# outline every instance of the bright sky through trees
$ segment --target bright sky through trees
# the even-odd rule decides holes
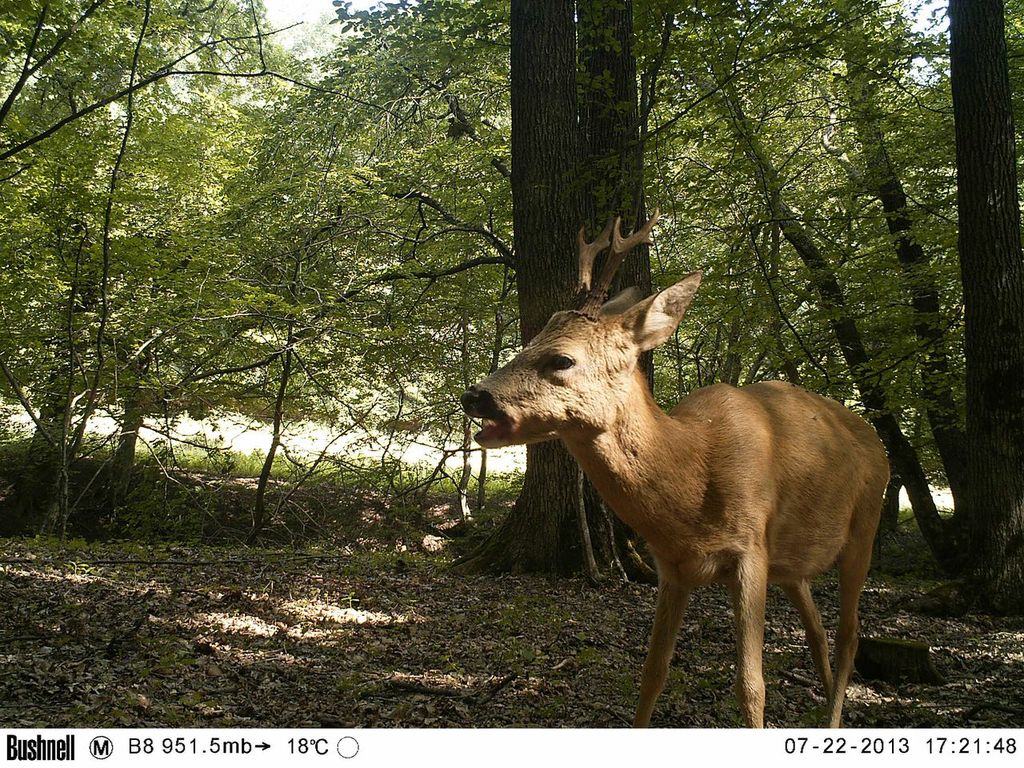
[[[326,14],[334,14],[334,6],[330,0],[265,0],[267,15],[274,26],[284,26],[298,22],[311,22],[316,21]],[[375,4],[374,0],[356,0],[349,4],[357,9],[367,8]]]

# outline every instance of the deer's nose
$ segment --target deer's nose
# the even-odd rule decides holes
[[[486,390],[480,389],[477,385],[472,385],[461,395],[460,402],[467,415],[486,418],[497,416],[498,408],[493,396]]]

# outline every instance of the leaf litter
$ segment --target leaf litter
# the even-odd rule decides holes
[[[447,557],[425,553],[332,555],[318,552],[96,544],[67,548],[45,540],[0,540],[0,723],[7,727],[232,727],[624,727],[629,725],[653,614],[654,589],[640,584],[610,584],[594,588],[581,580],[554,580],[537,576],[464,576],[449,572]],[[891,684],[853,678],[845,711],[845,725],[857,727],[1020,727],[1024,720],[1024,620],[968,614],[951,619],[921,615],[907,599],[935,585],[873,573],[862,597],[862,630],[867,634],[928,642],[945,685]],[[664,727],[733,727],[741,724],[732,691],[734,650],[727,594],[711,586],[695,592],[652,725]],[[777,728],[822,724],[826,709],[796,613],[774,587],[769,595],[765,642],[766,721]],[[815,595],[831,638],[836,619],[835,578],[827,575],[816,581]]]

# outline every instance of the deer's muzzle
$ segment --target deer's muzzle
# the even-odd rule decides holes
[[[461,396],[460,401],[463,409],[470,417],[495,419],[501,415],[496,402],[490,392],[480,389],[475,385],[468,388]]]
[[[459,399],[464,410],[469,416],[483,421],[483,429],[473,436],[477,443],[484,447],[494,447],[507,444],[513,431],[513,425],[511,419],[501,411],[491,393],[474,385],[465,391]]]

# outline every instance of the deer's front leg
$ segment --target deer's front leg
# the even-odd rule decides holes
[[[739,562],[735,581],[731,584],[737,645],[736,693],[744,719],[749,727],[763,728],[763,716],[765,693],[762,664],[766,592],[767,588],[767,558],[753,554],[746,556]]]
[[[643,669],[640,690],[640,697],[634,721],[634,727],[648,727],[656,699],[664,687],[669,665],[674,649],[676,640],[689,599],[690,590],[661,578],[659,582],[654,622],[649,650]]]

